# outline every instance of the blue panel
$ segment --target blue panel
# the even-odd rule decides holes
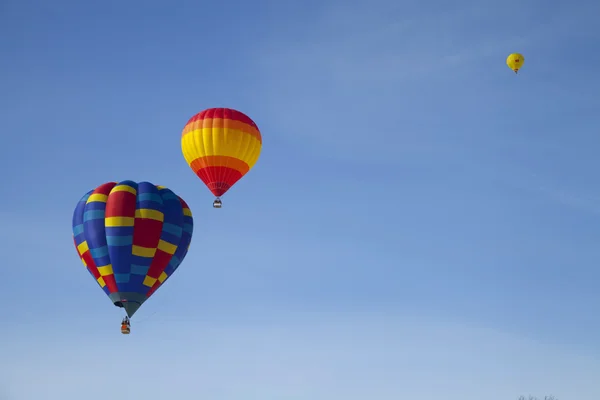
[[[131,264],[131,274],[139,275],[144,276],[148,273],[149,267],[150,266],[137,265],[133,264],[132,266]]]
[[[87,209],[84,213],[84,222],[102,219],[102,223],[104,224],[104,222],[105,210],[103,209],[101,210],[91,210],[87,211]],[[95,202],[91,203],[88,203],[96,206],[100,204],[104,205],[105,207],[105,203]],[[86,205],[86,209],[89,208],[89,205]]]
[[[181,236],[183,232],[182,226],[180,225],[176,225],[172,223],[169,223],[165,222],[163,226],[163,231],[169,233],[173,235],[179,239]],[[183,217],[183,213],[182,212],[182,217]],[[181,218],[182,222],[183,218]]]
[[[115,274],[115,278],[116,282],[120,288],[120,284],[128,283],[130,280],[130,274]]]
[[[107,236],[107,242],[108,246],[112,247],[121,246],[127,246],[129,247],[129,251],[131,251],[131,247],[133,242],[133,237],[134,236],[131,235],[127,236]]]
[[[97,259],[103,258],[108,256],[108,246],[104,246],[102,247],[93,249],[89,249],[91,254],[94,259],[99,258]],[[110,263],[110,259],[108,257],[107,259],[108,263]],[[103,264],[106,265],[108,264]]]
[[[73,234],[74,236],[78,236],[79,234],[83,233],[84,229],[83,230],[84,226],[82,222],[81,224],[74,226],[73,227]]]
[[[147,202],[145,201],[151,202],[155,202],[161,204],[162,202],[160,195],[157,193],[140,193],[137,198],[138,202]]]

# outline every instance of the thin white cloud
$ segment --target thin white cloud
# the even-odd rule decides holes
[[[558,203],[569,208],[596,215],[600,215],[600,193],[591,181],[587,188],[577,188],[569,187],[569,182],[552,182],[547,178],[535,173],[530,173],[526,172],[518,176],[514,176],[510,178],[512,182],[521,188],[531,193],[535,193],[545,197],[551,201]]]
[[[600,368],[598,360],[561,348],[454,321],[411,316],[343,315],[283,315],[276,319],[257,319],[253,322],[190,323],[147,325],[129,337],[90,332],[79,326],[69,327],[68,336],[48,327],[45,340],[39,341],[39,335],[21,334],[10,338],[13,345],[0,361],[0,375],[11,400],[102,399],[108,396],[153,399],[176,398],[218,398],[223,400],[276,399],[328,400],[342,398],[350,400],[411,398],[461,400],[502,400],[514,398],[523,393],[553,393],[560,399],[598,400],[600,393],[597,380]],[[4,331],[3,340],[9,339]]]

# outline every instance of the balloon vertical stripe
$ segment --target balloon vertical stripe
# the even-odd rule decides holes
[[[193,220],[191,211],[188,205],[181,199],[168,189],[162,189],[161,194],[165,203],[174,209],[178,209],[182,206],[182,213],[167,213],[166,216],[169,216],[169,224],[165,223],[161,239],[170,244],[179,243],[173,254],[164,269],[159,278],[154,284],[147,294],[149,296],[157,290],[177,269],[181,262],[185,257],[188,251],[191,241],[193,230]]]
[[[101,277],[97,279],[101,286],[106,286],[110,294],[118,291],[111,262],[109,257],[105,231],[106,205],[109,194],[115,183],[107,183],[95,189],[89,197],[86,202],[83,215],[84,223],[84,232],[89,251],[96,267],[97,272]]]
[[[127,292],[131,291],[130,275],[131,271],[133,238],[134,230],[134,221],[136,210],[137,189],[138,185],[134,182],[128,181],[123,181],[114,186],[110,193],[107,203],[107,213],[105,222],[107,239],[109,251],[109,256],[113,263],[113,270],[115,274],[115,279],[119,287],[120,291]]]

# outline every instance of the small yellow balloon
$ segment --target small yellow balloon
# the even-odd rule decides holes
[[[516,73],[518,73],[519,69],[523,66],[524,62],[524,57],[522,54],[516,53],[511,53],[507,58],[506,62],[508,67]]]

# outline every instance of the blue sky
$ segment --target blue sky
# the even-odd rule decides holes
[[[521,394],[554,394],[560,399],[597,400],[600,396],[600,323],[598,316],[600,269],[599,102],[600,39],[598,2],[486,1],[348,1],[100,2],[4,0],[0,5],[0,114],[2,125],[0,165],[5,193],[1,199],[3,267],[0,318],[9,327],[0,332],[0,398],[12,400],[101,399],[121,393],[132,399],[201,398],[220,400],[443,399],[514,399]],[[176,275],[145,304],[133,320],[131,337],[117,332],[121,315],[82,267],[71,240],[71,213],[82,194],[103,182],[128,179],[145,180],[171,188],[189,203],[196,221],[191,250]],[[214,211],[210,193],[186,165],[180,150],[180,131],[191,116],[206,107],[236,107],[254,118],[264,136],[263,152],[255,168],[223,197],[223,209]],[[517,77],[505,66],[506,55],[522,51],[527,61]]]

